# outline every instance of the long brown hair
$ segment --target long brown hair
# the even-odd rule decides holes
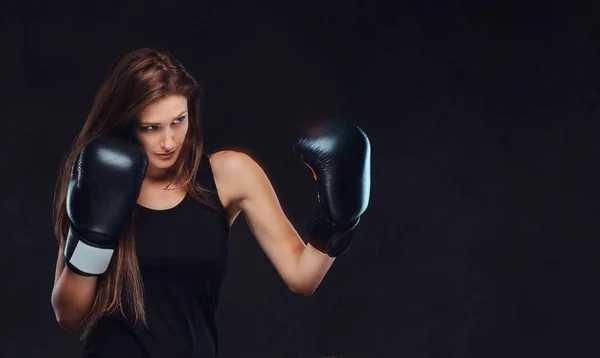
[[[86,121],[62,161],[56,186],[53,216],[55,235],[61,248],[64,248],[65,240],[69,227],[69,220],[66,214],[66,196],[70,170],[78,155],[85,146],[100,135],[106,134],[135,141],[132,131],[135,121],[147,106],[170,95],[184,95],[188,100],[189,127],[180,155],[168,173],[168,177],[182,185],[192,198],[208,205],[224,214],[224,209],[210,199],[211,190],[203,187],[196,182],[196,176],[203,154],[203,135],[200,124],[200,102],[201,88],[180,62],[173,57],[168,51],[150,48],[141,48],[124,54],[114,62],[97,92]],[[110,315],[117,311],[124,312],[124,299],[126,299],[135,322],[147,327],[143,299],[143,288],[135,248],[133,212],[127,227],[120,236],[118,247],[106,273],[98,277],[95,301],[85,321],[81,338],[87,337],[98,320],[104,315]]]

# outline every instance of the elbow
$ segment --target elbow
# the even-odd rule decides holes
[[[57,300],[53,295],[51,302],[54,312],[57,323],[66,331],[71,333],[76,331],[79,327],[81,323],[81,320],[74,319],[65,314],[65,310],[60,308],[60,306],[57,301]]]
[[[55,318],[58,324],[66,331],[70,333],[76,332],[83,321],[83,320],[73,317],[66,315],[59,310],[55,308],[54,313],[55,311]]]
[[[55,316],[55,318],[58,324],[66,331],[70,333],[75,332],[81,323],[72,319],[70,319],[63,314],[59,313],[61,312],[55,308],[54,310]]]
[[[56,320],[59,325],[66,331],[70,333],[71,333],[75,332],[78,328],[79,327],[79,323],[72,320],[65,319],[57,316]]]
[[[293,285],[289,285],[289,289],[295,294],[305,296],[310,296],[315,292],[317,287],[316,286],[306,285],[297,284]]]
[[[315,291],[317,289],[314,289],[310,290],[305,290],[299,293],[302,295],[307,297],[312,295]]]

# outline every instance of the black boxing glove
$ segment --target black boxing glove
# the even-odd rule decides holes
[[[64,252],[65,263],[75,273],[86,276],[100,275],[107,270],[114,251],[118,246],[118,239],[130,218],[138,198],[148,165],[147,155],[139,146],[129,141],[104,135],[95,139],[82,150],[72,168],[66,198],[67,214],[70,221],[70,227],[67,237]]]
[[[316,184],[319,206],[309,232],[308,242],[318,250],[332,257],[338,256],[346,252],[352,242],[354,231],[368,205],[370,194],[370,143],[366,134],[358,127],[350,122],[334,118],[330,118],[317,123],[309,128],[299,139],[293,147],[295,155],[312,170]]]

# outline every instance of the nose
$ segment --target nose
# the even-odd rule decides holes
[[[167,128],[161,139],[160,144],[163,150],[168,152],[173,150],[174,146],[174,136],[173,131],[169,128]]]

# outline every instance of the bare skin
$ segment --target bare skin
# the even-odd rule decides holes
[[[335,260],[310,245],[306,245],[284,213],[272,185],[262,168],[250,157],[244,153],[233,151],[218,151],[209,157],[220,200],[227,212],[230,225],[234,223],[237,217],[242,213],[253,235],[287,286],[297,294],[310,295],[315,291]],[[138,142],[148,155],[149,163],[147,172],[137,201],[139,205],[156,210],[162,210],[174,207],[183,200],[186,194],[184,188],[175,186],[165,189],[167,181],[165,175],[169,167],[174,164],[181,149],[188,129],[187,102],[183,96],[170,96],[146,108],[142,113],[135,131],[135,135]],[[67,330],[73,331],[77,328],[92,307],[96,288],[96,277],[85,277],[77,275],[65,267],[62,251],[59,249],[56,268],[52,302],[58,322]],[[159,154],[173,152],[170,158],[161,158]]]

